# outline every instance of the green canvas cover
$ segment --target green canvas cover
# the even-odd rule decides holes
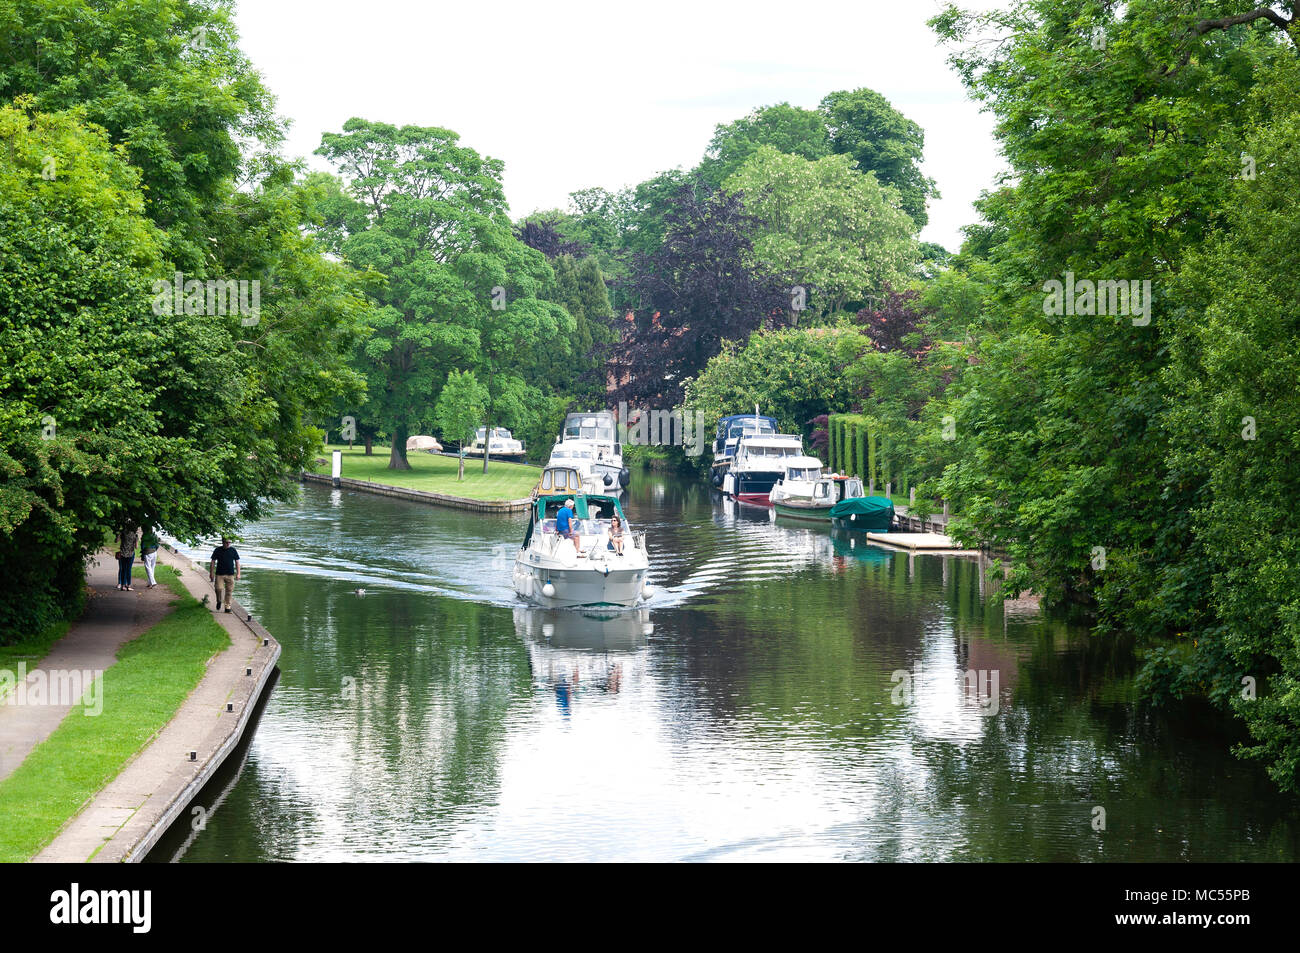
[[[852,528],[878,532],[885,532],[890,529],[894,515],[894,507],[891,499],[880,497],[860,497],[847,499],[835,504],[830,511],[831,519],[839,521]]]

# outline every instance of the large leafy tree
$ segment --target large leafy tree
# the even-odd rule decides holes
[[[713,188],[717,188],[763,146],[781,153],[815,161],[832,153],[825,118],[819,111],[800,108],[785,102],[760,108],[735,121],[718,125],[698,169],[700,177]]]
[[[59,0],[0,0],[0,101],[31,94],[37,109],[53,111],[77,107],[87,120],[107,129],[110,140],[125,147],[129,161],[140,171],[148,216],[162,228],[163,253],[183,271],[201,276],[220,271],[221,246],[211,241],[211,208],[224,202],[231,183],[249,175],[245,150],[272,150],[282,137],[282,123],[274,114],[272,97],[238,45],[231,4],[220,0]]]
[[[665,238],[655,253],[637,257],[634,286],[638,308],[615,353],[614,373],[619,376],[616,399],[656,400],[667,408],[681,402],[683,381],[699,372],[721,348],[723,340],[744,340],[754,329],[790,323],[791,278],[768,269],[754,259],[752,238],[762,224],[733,193],[709,193],[703,184],[694,181],[679,188],[677,204],[665,216]]]
[[[437,127],[397,126],[354,118],[338,133],[325,133],[319,151],[347,177],[347,197],[334,197],[328,222],[336,248],[355,265],[384,277],[384,284],[374,292],[377,307],[370,336],[361,348],[360,364],[367,376],[373,416],[383,421],[392,441],[389,468],[407,469],[405,442],[417,427],[429,421],[437,395],[451,368],[475,368],[487,392],[488,425],[524,412],[529,403],[527,386],[515,369],[516,358],[540,345],[545,335],[571,333],[572,321],[561,307],[537,297],[553,276],[544,255],[520,242],[513,234],[501,185],[502,164],[460,144],[455,132]]]
[[[348,385],[346,371],[331,372],[334,325],[353,326],[360,302],[345,271],[323,259],[295,225],[299,220],[292,186],[286,182],[215,211],[214,234],[239,229],[238,253],[274,266],[257,325],[245,325],[240,314],[205,314],[201,308],[159,308],[156,283],[170,269],[163,259],[164,236],[146,216],[137,172],[100,130],[67,116],[6,108],[0,112],[0,329],[5,366],[0,372],[0,465],[6,473],[0,497],[1,561],[10,580],[22,579],[29,599],[5,601],[0,638],[46,623],[76,605],[82,559],[124,521],[160,525],[184,539],[229,529],[293,493],[289,472],[305,465],[320,436],[302,422]]]
[[[923,174],[920,168],[924,149],[924,132],[918,124],[899,113],[881,94],[867,88],[834,92],[823,98],[820,106],[831,151],[854,159],[859,171],[873,173],[880,182],[897,190],[901,205],[919,229],[928,222],[927,201],[939,197],[934,181]]]
[[[851,302],[860,302],[869,295],[884,293],[886,285],[904,282],[918,259],[911,218],[900,208],[897,192],[880,186],[874,177],[857,171],[846,156],[830,156],[814,161],[781,153],[765,144],[723,184],[727,192],[740,193],[745,206],[762,224],[756,228],[751,255],[753,264],[791,275],[796,285],[807,289],[809,310],[825,318]]]
[[[1171,346],[1173,358],[1164,375],[1168,388],[1166,426],[1172,434],[1168,477],[1195,485],[1192,558],[1168,566],[1167,580],[1208,592],[1208,605],[1167,651],[1154,653],[1145,674],[1153,690],[1174,695],[1206,690],[1219,701],[1232,704],[1255,737],[1249,753],[1264,760],[1276,781],[1289,791],[1300,788],[1300,551],[1300,535],[1292,515],[1300,492],[1300,403],[1294,354],[1300,346],[1300,321],[1294,307],[1300,293],[1300,276],[1287,263],[1300,238],[1294,202],[1300,175],[1300,68],[1291,60],[1270,71],[1256,96],[1275,120],[1253,132],[1244,149],[1259,167],[1257,177],[1236,180],[1229,217],[1206,248],[1190,256],[1177,284],[1184,329]],[[1242,691],[1245,678],[1256,681],[1259,694]]]
[[[950,9],[932,21],[941,35],[959,45],[952,62],[998,120],[997,133],[1014,175],[981,203],[989,265],[981,276],[986,298],[975,355],[946,408],[957,424],[953,460],[937,488],[963,517],[957,528],[1006,547],[1013,557],[1012,582],[1038,590],[1054,603],[1073,602],[1097,611],[1103,628],[1122,628],[1155,642],[1201,632],[1180,687],[1222,687],[1253,652],[1270,655],[1285,668],[1288,651],[1247,623],[1236,597],[1221,603],[1227,582],[1255,574],[1251,620],[1284,619],[1287,603],[1267,580],[1279,567],[1257,550],[1247,550],[1235,575],[1210,548],[1228,544],[1227,520],[1243,488],[1233,477],[1265,482],[1259,502],[1289,491],[1280,473],[1281,445],[1231,451],[1220,468],[1187,448],[1208,436],[1219,442],[1252,391],[1263,413],[1286,419],[1253,385],[1228,373],[1269,374],[1246,359],[1270,335],[1288,333],[1260,310],[1277,287],[1250,293],[1227,277],[1206,325],[1228,340],[1210,349],[1203,333],[1186,337],[1211,299],[1195,276],[1209,266],[1235,272],[1260,255],[1258,281],[1276,281],[1282,229],[1271,206],[1286,192],[1261,192],[1259,202],[1242,202],[1250,134],[1296,114],[1295,81],[1260,96],[1261,83],[1295,60],[1290,3],[1267,9],[1234,2],[1097,4],[1036,0],[978,16]],[[1046,281],[1072,275],[1083,280],[1150,280],[1153,292],[1146,315],[1117,314],[1049,313]],[[1294,776],[1293,754],[1277,743],[1293,715],[1285,702],[1256,709],[1258,735],[1281,776]],[[1209,394],[1192,383],[1207,372],[1225,391]],[[1225,227],[1232,233],[1208,256],[1200,249]],[[1193,418],[1171,412],[1193,396]],[[1147,688],[1164,679],[1148,667]]]
[[[1108,616],[1156,631],[1183,627],[1194,595],[1187,587],[1161,595],[1162,571],[1185,548],[1191,485],[1163,480],[1164,436],[1157,420],[1164,405],[1158,382],[1173,318],[1161,312],[1165,282],[1226,207],[1247,114],[1241,107],[1256,79],[1247,65],[1286,53],[1272,37],[1242,25],[1232,34],[1195,34],[1196,13],[1171,26],[1166,4],[1130,3],[1118,22],[1106,10],[1058,0],[1034,0],[978,17],[950,11],[933,21],[942,36],[959,43],[954,64],[998,118],[998,137],[1018,179],[985,199],[980,210],[1007,237],[992,249],[997,293],[987,303],[1000,324],[980,342],[980,354],[952,409],[963,454],[949,472],[942,490],[983,537],[1006,544],[1016,557],[1015,579],[1057,601],[1099,602]],[[1130,316],[1046,315],[1044,282],[1069,273],[1096,280],[1151,280],[1155,299],[1150,324],[1135,324]],[[1012,38],[1000,49],[973,40],[999,30]],[[1107,550],[1104,572],[1096,568],[1095,547]],[[1108,37],[1106,44],[1092,42],[1099,29]]]
[[[684,406],[701,412],[704,420],[712,422],[725,415],[752,410],[757,403],[764,415],[775,416],[784,432],[798,432],[811,418],[846,407],[852,393],[836,351],[841,339],[861,339],[853,328],[787,328],[751,334],[746,342],[729,341],[685,387]]]

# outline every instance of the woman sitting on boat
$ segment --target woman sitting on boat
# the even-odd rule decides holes
[[[623,529],[620,517],[616,513],[612,517],[608,533],[610,548],[615,550],[619,556],[623,556]]]

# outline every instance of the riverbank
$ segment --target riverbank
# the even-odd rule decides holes
[[[366,456],[362,448],[331,445],[325,449],[325,463],[301,474],[305,480],[332,483],[330,456],[335,449],[342,452],[342,479],[340,485],[347,488],[456,508],[478,511],[506,512],[527,509],[532,491],[541,476],[536,466],[490,460],[488,474],[482,473],[482,459],[466,458],[464,480],[457,480],[458,461],[457,457],[413,451],[408,454],[411,470],[388,470],[389,450],[376,446],[374,455]]]
[[[279,656],[279,645],[241,610],[213,615],[207,575],[173,553],[161,551],[157,589],[116,592],[116,564],[103,553],[86,573],[90,597],[86,612],[27,676],[27,689],[75,674],[89,673],[89,688],[65,705],[23,703],[0,709],[0,722],[12,766],[0,784],[0,860],[69,862],[139,860],[235,746]]]

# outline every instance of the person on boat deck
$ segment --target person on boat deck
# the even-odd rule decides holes
[[[622,521],[618,515],[614,514],[611,519],[608,535],[610,548],[615,550],[618,555],[623,555],[623,532]]]
[[[556,520],[556,533],[565,538],[573,540],[578,557],[584,556],[580,547],[580,536],[576,530],[574,514],[574,503],[573,499],[568,499],[557,513]]]

